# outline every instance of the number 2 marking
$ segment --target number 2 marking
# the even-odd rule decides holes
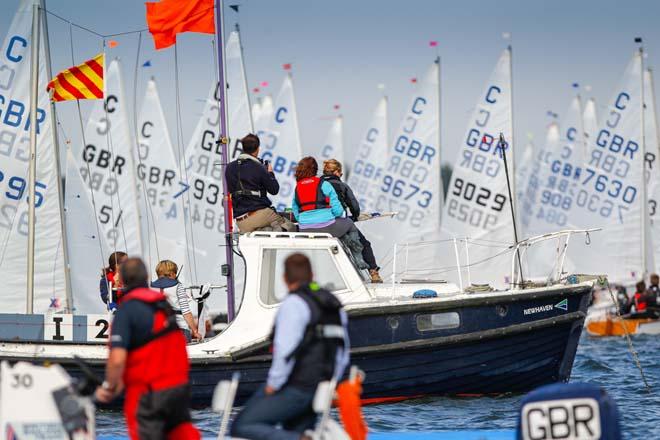
[[[108,339],[109,336],[107,332],[109,327],[109,324],[107,320],[103,319],[98,319],[95,324],[95,328],[96,327],[102,326],[101,330],[98,333],[95,337],[95,338],[100,339]]]

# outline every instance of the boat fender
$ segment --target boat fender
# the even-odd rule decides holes
[[[558,383],[540,387],[526,395],[521,402],[517,425],[516,440],[546,439],[550,440],[562,438],[584,439],[617,440],[621,439],[619,420],[619,414],[615,403],[603,388],[596,385],[584,383]]]
[[[434,298],[438,297],[438,295],[436,291],[429,289],[421,289],[414,292],[412,297],[415,298],[423,299],[428,298]]]

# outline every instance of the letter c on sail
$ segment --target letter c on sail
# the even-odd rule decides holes
[[[283,114],[289,113],[288,112],[287,108],[283,107],[280,107],[276,112],[275,117],[275,121],[279,123],[283,123],[285,120]]]
[[[497,102],[497,100],[495,97],[491,97],[491,93],[493,92],[497,92],[497,94],[501,94],[501,89],[497,86],[491,86],[488,91],[485,98],[486,102],[493,104]]]
[[[13,54],[13,50],[15,43],[20,43],[23,48],[27,47],[27,41],[20,36],[14,35],[11,39],[8,45],[6,52],[6,57],[11,61],[18,63],[23,59],[23,56],[19,54]]]

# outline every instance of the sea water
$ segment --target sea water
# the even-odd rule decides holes
[[[625,338],[594,338],[584,335],[581,339],[572,374],[571,382],[587,382],[603,386],[611,395],[617,404],[621,415],[622,430],[626,439],[660,438],[660,336],[650,336],[642,335],[633,337],[633,344],[638,353],[641,364],[652,391],[647,392],[631,355]],[[376,432],[409,431],[495,430],[514,429],[521,395],[498,397],[458,398],[432,397],[412,400],[394,404],[370,406],[363,409],[370,430]],[[124,420],[120,412],[101,411],[97,415],[97,435],[102,436],[126,436]],[[193,414],[195,423],[207,438],[218,434],[219,417],[210,410],[195,410]]]

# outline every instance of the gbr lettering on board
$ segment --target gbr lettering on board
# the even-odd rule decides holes
[[[509,149],[508,145],[499,145],[499,133],[489,133],[485,130],[490,121],[492,109],[497,103],[502,90],[498,85],[490,85],[483,101],[479,106],[476,117],[468,131],[459,159],[458,166],[466,171],[452,180],[452,184],[447,193],[447,215],[462,223],[487,231],[495,228],[503,221],[510,221],[504,208],[507,202],[506,194],[492,190],[488,182],[495,179],[503,179],[503,154],[502,149]],[[476,174],[480,176],[477,182],[465,177]]]
[[[21,63],[28,62],[27,54],[28,41],[20,35],[13,35],[9,40],[0,69],[0,155],[9,159],[25,163],[25,171],[27,175],[29,140],[29,132],[31,124],[29,108],[29,103],[25,103],[8,96],[13,89],[16,78],[16,71]],[[18,211],[16,203],[23,200],[27,201],[27,179],[20,175],[10,175],[0,168],[0,227],[27,236],[28,216],[27,210],[23,212],[18,219],[15,218]],[[47,187],[44,183],[36,181],[35,207],[39,208],[43,203]],[[37,133],[40,133],[42,123],[46,120],[47,111],[41,108],[37,108]]]
[[[262,160],[270,162],[280,185],[280,189],[278,196],[281,200],[288,201],[292,200],[295,187],[295,180],[294,175],[297,164],[297,160],[293,160],[277,153],[276,147],[278,143],[279,135],[277,127],[285,123],[289,113],[289,109],[285,106],[280,106],[274,112],[274,124],[275,130],[259,130],[256,135],[260,138],[261,146],[261,156]],[[276,204],[275,208],[279,211],[284,211],[289,205],[283,201]]]
[[[419,96],[414,99],[402,127],[403,133],[396,139],[392,153],[381,180],[380,193],[377,199],[375,209],[380,212],[395,211],[399,213],[396,219],[412,227],[420,227],[425,216],[430,215],[429,208],[437,195],[427,189],[438,187],[436,182],[429,181],[440,173],[432,173],[432,166],[439,166],[437,146],[431,145],[420,140],[416,132],[417,124],[424,114],[428,110],[426,98]],[[369,172],[377,173],[381,170],[376,169]]]
[[[218,130],[220,123],[220,109],[218,104],[220,97],[220,88],[217,84],[213,96],[213,101],[210,105],[208,115],[205,122],[199,145],[189,157],[186,166],[190,188],[190,197],[184,197],[184,204],[187,218],[191,220],[193,224],[201,224],[206,230],[224,233],[224,215],[221,206],[222,197],[220,185],[222,181],[222,153]],[[232,155],[238,155],[238,140],[235,140]],[[172,211],[168,211],[167,216],[175,215]],[[176,210],[176,204],[172,204],[172,209]]]
[[[622,90],[617,96],[604,127],[598,133],[595,140],[595,146],[587,160],[586,166],[582,167],[560,158],[553,161],[551,167],[552,177],[569,183],[557,188],[563,194],[550,202],[565,211],[569,211],[574,204],[581,209],[585,209],[606,219],[611,219],[618,223],[623,223],[625,216],[639,195],[637,185],[628,183],[635,172],[633,164],[641,152],[638,140],[627,138],[618,131],[622,120],[630,110],[630,95]],[[646,156],[645,160],[655,161],[654,154]]]

